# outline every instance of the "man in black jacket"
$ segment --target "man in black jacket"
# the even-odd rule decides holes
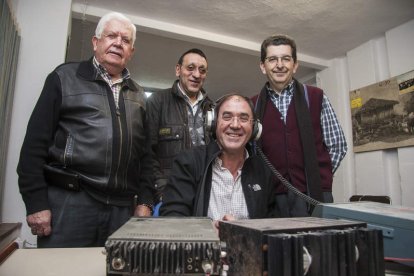
[[[67,63],[56,68],[46,79],[44,87],[30,119],[21,152],[18,168],[20,192],[26,205],[27,215],[27,222],[33,234],[38,236],[38,247],[70,247],[103,246],[108,236],[126,222],[132,214],[145,216],[150,215],[153,197],[151,156],[148,151],[149,143],[146,119],[146,109],[143,89],[131,79],[126,66],[133,54],[136,28],[128,18],[118,13],[109,13],[99,20],[92,42],[95,55],[90,60],[78,63]],[[138,205],[135,208],[134,200],[137,195]]]
[[[154,166],[155,186],[157,190],[157,200],[161,200],[162,195],[162,191],[167,181],[171,168],[174,157],[180,152],[187,149],[209,143],[209,138],[204,131],[203,123],[205,114],[211,107],[212,102],[208,97],[203,87],[204,82],[207,76],[208,67],[206,55],[200,50],[195,48],[187,51],[180,57],[175,68],[176,77],[178,77],[171,88],[158,92],[152,94],[147,103],[148,119],[151,130],[151,144],[154,155]]]
[[[253,107],[250,99],[233,93],[220,99],[215,108],[215,119],[212,124],[212,131],[217,139],[207,145],[186,151],[178,155],[174,162],[171,174],[167,185],[164,191],[163,203],[160,210],[161,216],[207,216],[214,220],[229,220],[271,217],[276,216],[274,186],[272,174],[259,157],[247,149],[248,142],[260,135],[259,124],[254,118]]]

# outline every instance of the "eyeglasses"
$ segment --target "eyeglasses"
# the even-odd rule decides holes
[[[112,42],[118,40],[118,38],[121,38],[121,44],[128,46],[131,44],[132,39],[128,37],[124,36],[123,36],[120,34],[112,33],[108,33],[110,34],[103,34],[104,38]]]
[[[284,56],[279,57],[275,56],[270,56],[265,58],[265,60],[267,60],[269,64],[273,65],[279,63],[277,64],[281,64],[285,65],[289,63],[293,60],[292,56],[286,55]]]
[[[198,71],[200,75],[206,75],[207,73],[207,68],[206,68],[203,66],[198,67],[192,64],[186,66],[182,65],[186,70],[192,72],[192,73]]]
[[[250,115],[245,114],[237,115],[233,116],[233,115],[228,113],[224,113],[222,116],[222,119],[227,122],[231,122],[236,118],[242,123],[246,123],[252,120],[249,116]]]

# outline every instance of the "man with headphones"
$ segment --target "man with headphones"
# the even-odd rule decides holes
[[[253,105],[249,98],[235,94],[223,96],[218,100],[213,111],[206,122],[206,130],[210,130],[215,140],[206,145],[180,153],[174,161],[171,174],[164,192],[163,203],[160,210],[161,216],[207,216],[215,221],[222,220],[228,220],[273,217],[278,215],[275,200],[275,184],[271,172],[265,165],[262,160],[250,150],[248,142],[260,138],[261,124],[254,118]]]

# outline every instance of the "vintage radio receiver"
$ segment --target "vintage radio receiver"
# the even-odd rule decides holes
[[[356,275],[377,276],[384,275],[384,262],[382,232],[374,229],[367,229],[365,223],[342,220],[336,220],[308,217],[302,218],[260,219],[220,222],[220,239],[227,245],[227,259],[229,267],[228,275],[297,276],[301,275],[314,276],[352,276]]]
[[[366,222],[368,228],[382,230],[384,239],[384,255],[389,258],[398,259],[403,263],[403,259],[412,260],[404,264],[414,267],[414,262],[412,262],[414,258],[414,208],[405,206],[390,205],[376,202],[362,202],[327,204],[316,205],[312,216],[334,219],[339,218]]]
[[[219,275],[223,270],[223,266],[222,259],[225,255],[225,246],[220,241],[210,219],[206,218],[162,218],[158,217],[148,218],[140,218],[134,217],[109,237],[105,245],[107,256],[107,274],[110,275],[191,275],[199,274],[206,275]]]

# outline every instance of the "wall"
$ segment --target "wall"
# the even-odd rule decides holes
[[[352,132],[349,102],[349,91],[369,85],[404,73],[414,69],[414,53],[412,46],[414,42],[414,20],[388,31],[385,35],[372,40],[348,52],[345,58],[334,59],[331,67],[317,74],[318,84],[326,91],[343,126],[348,142],[352,143]],[[368,152],[354,154],[351,143],[348,153],[334,179],[334,197],[336,202],[348,201],[349,197],[354,194],[371,195],[390,195],[393,204],[414,207],[414,186],[412,180],[414,176],[414,147],[409,147]]]
[[[70,22],[71,0],[52,1],[48,0],[10,0],[10,5],[20,29],[21,41],[18,65],[13,109],[5,180],[6,184],[2,201],[2,222],[23,222],[22,238],[34,245],[35,240],[25,222],[26,213],[24,205],[18,190],[16,169],[18,161],[20,150],[24,137],[28,120],[42,88],[46,76],[58,65],[64,61],[69,23]]]

